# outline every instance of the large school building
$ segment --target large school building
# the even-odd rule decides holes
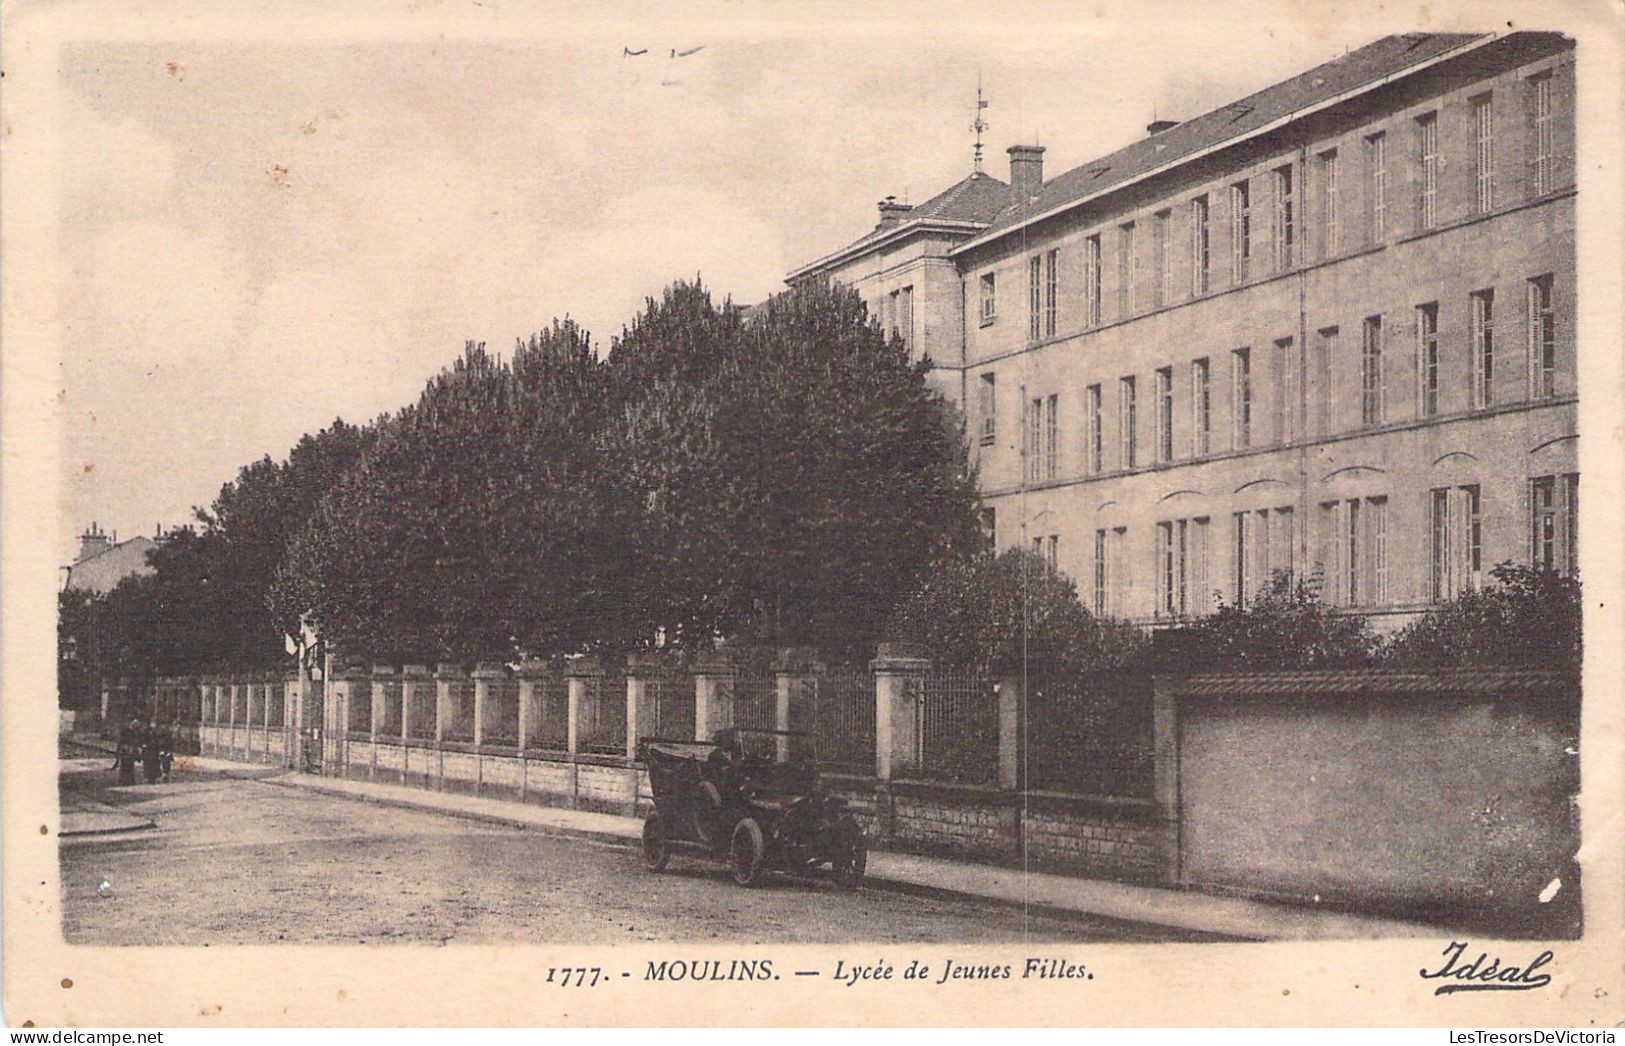
[[[1277,570],[1315,579],[1325,599],[1390,625],[1476,584],[1506,559],[1573,573],[1577,565],[1577,460],[1574,43],[1557,33],[1393,35],[1185,122],[1154,122],[1144,139],[1046,180],[1041,146],[1011,146],[1008,183],[978,171],[918,207],[882,201],[878,226],[845,248],[790,273],[788,282],[829,277],[856,286],[882,324],[934,363],[933,377],[962,409],[997,544],[1032,548],[1071,575],[1095,612],[1150,624],[1181,620],[1251,596]]]

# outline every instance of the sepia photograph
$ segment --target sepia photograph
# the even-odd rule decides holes
[[[1616,1027],[1621,1010],[1619,610],[1619,27],[1604,4],[1369,11],[1297,4],[1139,9],[711,5],[595,14],[471,1],[280,12],[8,3],[4,49],[7,589],[6,727],[6,1021],[13,1026],[662,1023],[1443,1024]],[[554,1001],[433,1006],[411,986],[510,962]],[[210,970],[132,1001],[89,970]],[[251,982],[308,954],[309,987]]]

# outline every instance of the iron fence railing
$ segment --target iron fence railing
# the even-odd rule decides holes
[[[433,680],[422,679],[403,684],[403,699],[410,708],[410,728],[406,736],[418,740],[434,740],[436,725],[436,688]]]
[[[921,778],[984,785],[997,784],[999,740],[997,692],[993,678],[971,673],[930,672],[910,686],[915,690],[917,771]]]
[[[474,724],[475,719],[474,684],[471,679],[455,679],[447,682],[447,694],[446,721],[442,724],[441,737],[449,741],[470,743],[474,740],[475,732]]]
[[[645,679],[644,705],[639,714],[649,717],[638,725],[643,736],[673,739],[692,739],[695,735],[695,694],[692,676],[662,673]]]
[[[811,677],[811,702],[792,701],[792,727],[806,729],[815,737],[820,764],[833,770],[865,774],[873,773],[876,755],[874,678],[871,672],[860,668],[833,670]],[[803,723],[794,722],[800,710],[807,708],[809,703],[811,713]]]
[[[1023,784],[1027,789],[1130,798],[1150,798],[1153,794],[1154,723],[1152,679],[1147,673],[1102,672],[1094,673],[1055,673],[1028,677],[1024,734]]]
[[[383,700],[379,718],[379,735],[397,739],[401,737],[402,723],[402,685],[399,679],[389,679],[382,684]]]
[[[518,715],[519,683],[517,679],[506,675],[489,681],[486,700],[490,706],[486,710],[481,739],[484,744],[512,747],[517,744],[518,732]]]
[[[776,724],[777,678],[771,674],[747,674],[737,676],[732,680],[733,722],[736,726],[759,729],[774,729]]]
[[[568,703],[569,682],[562,674],[550,673],[534,678],[533,704],[526,728],[524,748],[561,751],[568,746]]]
[[[578,752],[611,755],[626,755],[626,685],[624,677],[617,676],[587,677],[583,682],[583,698],[578,708],[577,738]]]

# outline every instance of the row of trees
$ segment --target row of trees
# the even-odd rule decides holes
[[[548,655],[664,642],[681,649],[725,637],[859,651],[875,639],[896,602],[935,563],[971,558],[983,550],[975,488],[956,418],[899,341],[884,339],[853,290],[827,285],[800,286],[749,312],[714,300],[699,280],[676,283],[646,307],[601,359],[587,332],[565,319],[519,343],[506,360],[475,344],[429,382],[416,402],[360,428],[341,422],[299,443],[281,464],[267,458],[243,469],[190,527],[170,533],[152,558],[153,575],[129,580],[105,598],[64,593],[58,625],[69,632],[100,622],[102,662],[113,673],[141,675],[272,664],[284,657],[284,639],[309,624],[340,649],[378,658],[444,659]]]

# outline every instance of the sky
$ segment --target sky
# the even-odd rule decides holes
[[[666,283],[698,274],[721,296],[752,303],[781,288],[784,273],[869,231],[882,196],[920,202],[969,173],[977,79],[988,97],[987,170],[1007,179],[1007,145],[1043,143],[1048,177],[1137,139],[1150,119],[1191,117],[1374,39],[1387,29],[1335,8],[1248,22],[1244,8],[1227,8],[1226,21],[1161,19],[1153,5],[1130,17],[1078,4],[1076,17],[1055,19],[1051,8],[974,21],[942,11],[822,18],[811,4],[784,18],[731,2],[664,19],[521,19],[475,2],[446,18],[283,34],[245,18],[237,32],[162,40],[83,40],[60,52],[61,561],[72,559],[76,533],[93,520],[122,538],[189,521],[243,465],[266,454],[280,460],[301,433],[398,409],[473,339],[507,354],[515,340],[566,314],[587,325],[603,348]]]

